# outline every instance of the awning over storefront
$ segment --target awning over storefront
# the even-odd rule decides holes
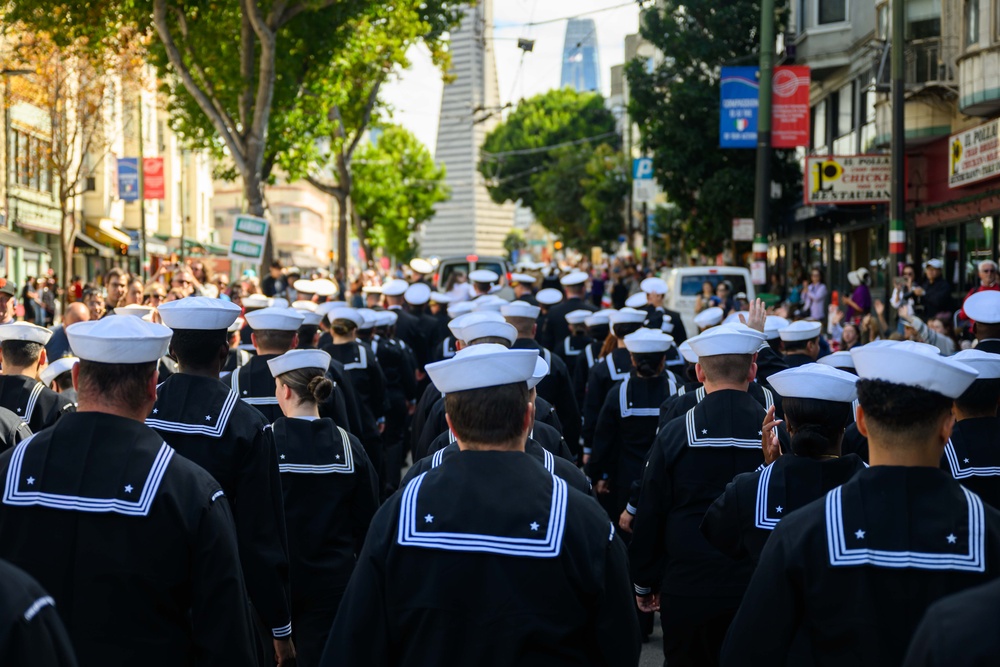
[[[88,220],[85,226],[88,235],[100,242],[111,246],[122,245],[128,246],[131,242],[130,236],[123,231],[117,228],[114,221],[106,218],[96,219]]]
[[[147,255],[165,257],[171,252],[168,246],[156,235],[151,236],[147,235],[146,240],[146,249]],[[129,256],[138,257],[139,253],[139,236],[140,234],[138,230],[128,230],[129,240],[129,248],[128,252]]]
[[[94,255],[107,258],[114,257],[116,253],[109,247],[100,243],[94,239],[82,233],[78,232],[76,235],[74,245],[80,252],[77,254],[90,255]]]
[[[19,248],[33,252],[46,254],[50,253],[49,249],[42,245],[27,239],[8,229],[0,228],[0,245],[17,248]]]

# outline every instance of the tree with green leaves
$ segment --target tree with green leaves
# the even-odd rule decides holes
[[[445,170],[443,166],[436,165],[429,151],[412,133],[397,125],[382,125],[373,134],[373,141],[362,144],[354,157],[350,198],[357,227],[366,231],[365,255],[371,259],[371,248],[380,248],[388,255],[404,261],[415,257],[416,249],[412,237],[418,226],[432,217],[435,204],[448,199],[448,189],[444,184]]]
[[[665,0],[642,14],[641,34],[666,56],[654,69],[638,59],[626,65],[626,73],[630,88],[630,115],[640,128],[643,149],[653,158],[655,176],[670,202],[677,206],[672,216],[682,228],[675,235],[681,238],[686,249],[715,254],[729,242],[733,217],[752,217],[756,151],[743,149],[721,149],[719,145],[720,69],[724,65],[756,62],[760,3],[750,0],[721,3],[714,0]],[[799,197],[801,173],[793,151],[774,151],[772,179],[782,185],[783,197],[771,208],[775,217],[784,214]],[[778,31],[782,31],[787,1],[778,0]]]
[[[624,228],[624,197],[627,193],[627,172],[622,182],[620,143],[614,116],[605,106],[603,98],[597,93],[581,93],[569,88],[547,92],[521,102],[513,113],[487,136],[481,149],[478,169],[485,178],[491,198],[498,203],[521,201],[523,205],[531,209],[539,223],[560,237],[568,246],[583,250],[595,245],[607,246]]]

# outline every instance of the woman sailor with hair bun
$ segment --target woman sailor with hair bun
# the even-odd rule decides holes
[[[331,394],[334,385],[324,372],[330,367],[330,355],[320,350],[294,350],[267,361],[276,382],[275,395],[284,416],[275,421],[273,429],[279,462],[288,540],[291,588],[292,627],[299,667],[310,667],[318,664],[340,601],[354,568],[372,518],[378,507],[377,475],[359,440],[327,418],[320,418],[318,408]]]

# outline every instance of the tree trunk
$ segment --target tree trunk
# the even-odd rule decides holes
[[[61,299],[63,313],[65,313],[69,302],[69,288],[72,269],[72,256],[76,231],[76,225],[74,215],[67,210],[67,201],[60,201],[61,223],[60,231],[61,251],[61,262],[59,280],[64,287]],[[56,289],[60,286],[57,282]]]
[[[337,194],[332,194],[337,202],[338,214],[337,237],[337,269],[346,281],[347,273],[348,235],[349,222],[348,198],[345,192],[338,189]]]
[[[352,205],[351,208],[351,214],[354,224],[355,232],[359,240],[359,244],[363,251],[368,262],[374,263],[374,258],[371,249],[367,240],[367,235],[363,222]]]
[[[248,203],[248,214],[258,217],[265,217],[266,209],[263,190],[263,183],[259,173],[243,174],[244,194]],[[258,275],[261,279],[268,274],[269,268],[274,259],[275,253],[273,241],[273,231],[269,225],[264,248],[258,269]]]

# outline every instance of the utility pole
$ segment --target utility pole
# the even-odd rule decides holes
[[[752,248],[754,261],[766,261],[767,257],[770,208],[772,107],[772,81],[775,53],[775,9],[774,0],[761,0],[760,38],[758,123],[754,214],[754,228],[755,236]]]
[[[905,78],[904,70],[905,0],[894,0],[891,4],[892,17],[891,52],[891,192],[889,238],[889,252],[890,256],[888,290],[899,273],[899,265],[905,261],[906,245],[905,206],[906,187],[905,180]]]
[[[143,105],[142,85],[140,85],[138,98],[138,201],[140,212],[139,247],[140,271],[143,277],[144,282],[148,281],[147,256],[147,237],[144,192],[144,148]]]

